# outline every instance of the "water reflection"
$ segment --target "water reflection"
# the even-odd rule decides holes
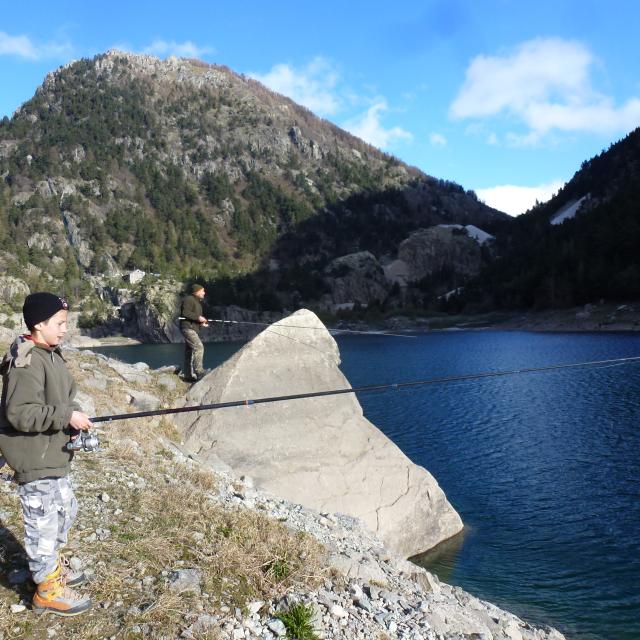
[[[435,547],[421,554],[411,557],[410,561],[437,575],[444,582],[451,582],[452,575],[460,552],[464,543],[465,533],[469,533],[466,527],[461,532],[450,538],[440,543]]]

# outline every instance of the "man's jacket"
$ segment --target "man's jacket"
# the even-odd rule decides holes
[[[47,477],[61,477],[68,474],[73,453],[65,450],[70,434],[69,421],[74,410],[80,410],[74,400],[76,389],[75,382],[68,370],[59,348],[51,349],[37,345],[26,337],[20,336],[13,343],[0,365],[3,383],[2,397],[0,409],[0,451],[15,472],[17,481],[23,483]]]
[[[194,295],[188,295],[183,298],[181,305],[180,316],[186,319],[180,321],[180,328],[182,329],[189,328],[198,331],[201,325],[198,321],[198,317],[202,316],[203,309],[199,298]]]

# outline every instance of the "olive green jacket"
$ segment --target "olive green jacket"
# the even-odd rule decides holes
[[[20,336],[13,343],[1,363],[0,368],[3,384],[0,412],[0,450],[8,463],[16,473],[16,480],[21,483],[28,482],[46,477],[61,477],[68,474],[73,453],[65,449],[70,436],[69,422],[73,411],[80,408],[74,401],[76,386],[59,348],[51,349],[37,345],[26,337]]]
[[[199,298],[194,295],[188,295],[183,298],[181,305],[180,316],[186,319],[180,322],[180,328],[182,329],[189,328],[198,331],[201,325],[198,321],[198,318],[203,315],[203,308]]]

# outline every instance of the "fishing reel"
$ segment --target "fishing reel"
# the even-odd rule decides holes
[[[73,436],[72,434],[70,441],[66,443],[65,449],[68,451],[76,451],[95,452],[99,450],[100,442],[98,437],[96,434],[85,431],[81,431]]]

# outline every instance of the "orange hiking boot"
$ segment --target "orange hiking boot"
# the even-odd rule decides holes
[[[37,585],[37,589],[32,601],[33,611],[39,613],[43,613],[50,612],[57,615],[64,616],[74,616],[82,613],[88,610],[91,606],[91,601],[89,597],[80,595],[72,589],[66,586],[62,577],[61,567],[59,565],[57,569],[46,577],[45,581]]]

